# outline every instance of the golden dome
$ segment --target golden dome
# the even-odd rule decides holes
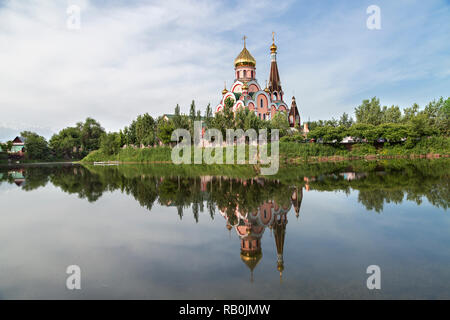
[[[233,229],[231,228],[233,227],[229,224],[227,224],[226,228],[229,230]]]
[[[273,42],[270,48],[270,50],[272,53],[276,53],[277,49],[277,47],[274,42],[275,32],[272,32],[272,38]]]
[[[270,93],[270,91],[268,87],[267,87],[263,90],[267,93]]]
[[[243,87],[242,85],[242,90],[248,90],[248,87],[247,82],[244,82]]]
[[[250,270],[253,271],[260,261],[262,257],[262,252],[260,251],[258,251],[254,253],[247,253],[241,252],[241,259]]]
[[[246,48],[244,43],[244,47],[240,53],[236,58],[234,61],[235,68],[236,67],[241,66],[251,66],[255,67],[256,65],[256,61],[254,58]]]
[[[274,53],[277,51],[277,47],[273,42],[270,48],[270,50],[273,54]]]
[[[228,91],[225,87],[222,92],[223,95],[225,95]]]
[[[280,261],[277,265],[277,269],[279,272],[283,272],[284,270],[284,264],[281,262]]]

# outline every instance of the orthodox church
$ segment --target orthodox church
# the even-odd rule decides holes
[[[216,108],[216,112],[222,111],[226,101],[229,97],[233,102],[233,111],[235,112],[240,108],[247,108],[251,111],[255,112],[256,116],[263,120],[270,120],[278,112],[282,111],[286,113],[288,117],[290,126],[300,128],[300,118],[294,96],[292,99],[291,109],[284,101],[284,93],[282,89],[277,63],[277,47],[274,42],[274,32],[271,37],[273,41],[270,49],[271,63],[269,80],[264,89],[259,84],[256,78],[256,61],[246,47],[246,38],[244,35],[244,47],[234,61],[235,71],[235,80],[229,91],[225,87],[222,93],[222,99]]]

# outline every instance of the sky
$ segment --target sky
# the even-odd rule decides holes
[[[325,1],[256,0],[238,1],[164,0],[160,1],[78,0],[41,1],[23,0],[0,0],[0,141],[4,141],[24,130],[32,130],[47,137],[88,117],[97,119],[107,131],[116,131],[127,125],[140,114],[147,113],[155,117],[167,113],[172,113],[177,103],[187,114],[192,100],[203,113],[208,103],[214,108],[219,102],[225,80],[229,88],[234,79],[233,61],[243,47],[242,36],[247,35],[247,47],[256,60],[256,78],[263,87],[270,71],[270,48],[273,31],[278,49],[277,61],[286,101],[289,105],[294,94],[302,120],[338,118],[344,112],[351,114],[364,98],[379,97],[382,105],[408,107],[416,102],[421,106],[441,96],[448,97],[450,92],[450,0],[408,1],[397,0]],[[371,4],[380,7],[380,29],[369,29],[366,23],[371,14],[366,11]],[[72,5],[80,8],[79,30],[73,28],[77,21],[68,10]]]

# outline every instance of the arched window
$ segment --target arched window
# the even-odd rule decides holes
[[[246,70],[244,70],[243,73],[243,77],[246,78]]]
[[[278,100],[277,97],[277,92],[274,92],[273,97],[274,95],[274,100]]]
[[[260,101],[260,108],[263,108],[264,102],[263,103],[263,98],[261,98]]]
[[[254,76],[254,71],[251,71],[251,77],[253,80]]]
[[[263,114],[263,120],[266,120],[266,114]]]

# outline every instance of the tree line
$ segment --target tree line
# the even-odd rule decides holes
[[[78,122],[75,126],[62,129],[58,133],[53,135],[48,142],[43,136],[34,132],[26,131],[21,132],[21,136],[25,139],[25,155],[26,159],[31,160],[51,161],[60,160],[72,160],[81,159],[92,151],[99,149],[101,140],[105,133],[104,128],[95,120],[89,117],[83,122]],[[9,141],[1,147],[5,151],[10,151],[13,141]]]
[[[441,136],[448,137],[450,133],[450,98],[444,99],[443,97],[432,101],[425,106],[423,110],[415,103],[412,107],[401,109],[397,106],[381,107],[379,98],[374,97],[369,100],[363,100],[362,104],[355,108],[355,120],[345,113],[341,116],[339,120],[334,119],[326,121],[321,120],[309,123],[309,131],[308,138],[313,139],[320,140],[324,142],[340,142],[345,137],[349,136],[354,138],[358,141],[369,142],[374,142],[379,141],[391,143],[397,143],[404,142],[406,146],[413,147],[422,137],[437,136]]]
[[[27,131],[21,133],[26,139],[26,157],[32,160],[80,159],[86,156],[89,152],[100,149],[107,154],[117,154],[122,147],[154,147],[160,145],[171,145],[172,132],[178,128],[188,130],[194,138],[194,122],[202,120],[205,128],[218,128],[225,137],[226,129],[253,129],[258,132],[262,129],[278,129],[281,141],[307,142],[309,138],[319,142],[338,143],[345,137],[353,137],[358,142],[376,142],[401,143],[412,148],[422,137],[437,136],[448,137],[450,132],[450,98],[445,99],[442,97],[427,104],[422,111],[417,104],[402,110],[397,106],[381,107],[379,98],[363,100],[355,109],[355,119],[344,112],[339,120],[335,119],[308,122],[310,133],[303,132],[302,128],[291,130],[286,112],[279,112],[269,120],[262,120],[246,107],[233,112],[233,100],[227,99],[221,112],[213,113],[209,103],[203,115],[192,100],[188,114],[181,114],[179,105],[176,106],[173,114],[155,118],[147,113],[140,115],[127,126],[117,132],[106,132],[96,120],[88,118],[72,127],[65,128],[51,137],[49,141],[35,133]],[[12,141],[1,146],[4,151],[10,150]]]

